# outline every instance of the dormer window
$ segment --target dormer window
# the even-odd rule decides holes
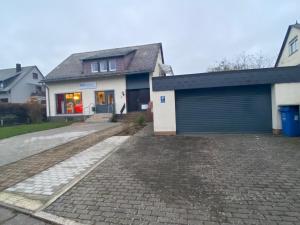
[[[109,71],[116,71],[116,59],[112,59],[110,60],[109,61]]]
[[[292,39],[289,43],[289,55],[291,55],[295,53],[298,49],[298,38],[296,35],[296,37]]]
[[[107,72],[108,69],[107,62],[106,60],[102,60],[101,62],[100,60],[100,72]]]
[[[95,73],[99,72],[98,63],[97,62],[93,62],[92,64],[91,62],[91,72],[94,73]]]

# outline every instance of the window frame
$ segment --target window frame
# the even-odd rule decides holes
[[[116,59],[109,59],[108,62],[108,68],[110,72],[113,72],[117,70],[117,63]],[[113,61],[114,63],[115,68],[113,70],[111,67]]]
[[[100,60],[99,62],[100,72],[108,72],[108,65],[107,60]],[[105,65],[105,69],[102,68],[103,65]]]
[[[289,56],[293,55],[294,53],[298,51],[298,36],[295,36],[289,43]]]
[[[91,72],[94,73],[98,73],[99,71],[99,66],[98,62],[92,62],[91,65]],[[95,70],[94,71],[95,68],[94,67],[95,65],[97,69]]]
[[[78,91],[79,92],[75,92],[57,93],[55,94],[56,106],[56,115],[78,115],[83,114],[83,113],[82,109],[77,112],[75,111],[79,109],[75,108],[79,106],[79,105],[83,106],[83,99],[82,92]],[[63,108],[65,109],[61,110],[63,109],[60,110],[65,112],[63,113],[58,113],[58,103],[59,105],[58,99],[58,95],[62,95],[63,97],[63,103],[64,101]],[[73,113],[68,113],[67,105],[68,103],[72,103],[73,105],[73,110],[72,108]],[[67,95],[73,95],[72,101],[68,101],[67,99]],[[73,96],[76,95],[80,94],[80,98],[76,100]]]
[[[36,72],[32,73],[32,79],[37,80],[38,78],[38,73],[34,73]]]

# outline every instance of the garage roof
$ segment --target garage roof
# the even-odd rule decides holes
[[[285,83],[300,82],[300,66],[294,66],[290,67],[281,67],[273,68],[255,69],[247,70],[229,71],[215,72],[203,73],[180,75],[171,76],[163,77],[157,77],[153,78],[153,91],[179,90],[188,89],[209,88],[214,87],[237,86],[247,85],[266,84]]]

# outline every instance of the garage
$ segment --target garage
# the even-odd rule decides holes
[[[153,109],[154,131],[156,135],[194,134],[201,133],[270,133],[279,134],[281,127],[281,120],[279,112],[280,106],[287,105],[300,105],[300,66],[285,67],[215,72],[156,77],[152,79],[153,98]]]
[[[272,119],[271,96],[271,89],[270,85],[255,85],[253,86],[223,87],[218,88],[183,90],[179,90],[175,92],[175,96],[177,133],[184,133],[215,132],[238,133],[268,133],[272,132]]]

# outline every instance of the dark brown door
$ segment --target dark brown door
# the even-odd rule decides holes
[[[147,89],[139,89],[131,90],[127,90],[127,111],[130,112],[138,111],[142,111],[142,105],[147,104],[149,103],[150,99],[150,89],[146,88]]]

